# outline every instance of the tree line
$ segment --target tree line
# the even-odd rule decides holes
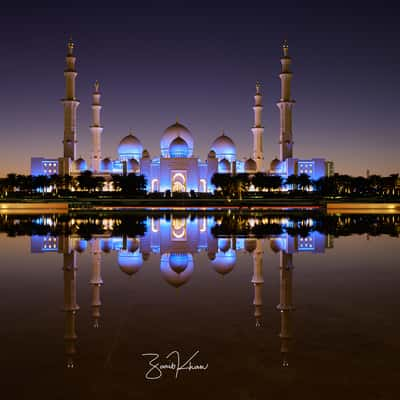
[[[279,176],[273,176],[263,173],[257,173],[253,175],[245,174],[222,174],[218,173],[213,176],[211,181],[221,195],[225,197],[236,198],[241,198],[246,195],[251,187],[257,192],[270,193],[280,193],[284,190],[290,193],[296,193],[312,195],[352,197],[360,196],[383,197],[389,197],[398,198],[400,195],[400,185],[399,174],[394,174],[384,177],[377,175],[372,175],[368,177],[354,177],[346,175],[335,174],[329,177],[323,177],[317,180],[312,180],[307,174],[291,175],[285,179]]]
[[[354,197],[363,196],[367,197],[400,198],[400,182],[398,173],[387,176],[372,175],[368,177],[354,177],[347,175],[334,174],[333,176],[312,180],[307,174],[291,175],[285,179],[279,176],[274,176],[263,173],[250,174],[242,173],[237,174],[221,173],[215,173],[210,181],[216,189],[214,195],[218,197],[241,199],[255,193],[261,194],[265,197],[286,192],[293,194],[308,195]],[[75,177],[68,175],[41,175],[37,176],[27,175],[8,174],[5,178],[0,178],[0,194],[3,198],[10,195],[28,196],[49,193],[60,196],[68,195],[72,192],[83,192],[93,195],[103,191],[106,185],[111,185],[115,193],[133,196],[143,196],[146,192],[147,182],[145,176],[132,173],[125,175],[111,175],[111,182],[106,182],[104,177],[95,175],[90,171],[85,171]],[[163,194],[167,197],[171,197],[171,192]]]
[[[43,194],[47,192],[57,195],[66,195],[72,192],[86,192],[92,194],[103,191],[106,181],[104,177],[100,176],[96,176],[90,171],[85,171],[75,177],[68,175],[59,175],[55,174],[50,176],[44,175],[33,176],[27,175],[8,174],[7,177],[0,179],[0,193],[3,197],[12,194],[18,193],[24,195]],[[144,176],[131,173],[127,175],[112,175],[110,183],[115,191],[125,194],[136,195],[145,194],[147,181]]]

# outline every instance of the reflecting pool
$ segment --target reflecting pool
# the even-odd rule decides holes
[[[234,212],[227,211],[171,212],[148,212],[25,216],[0,215],[0,246],[2,258],[0,277],[2,293],[0,334],[2,341],[2,383],[13,399],[40,398],[64,399],[97,398],[205,398],[259,399],[270,396],[325,399],[330,398],[396,398],[400,374],[398,365],[400,326],[398,314],[400,274],[399,251],[400,215],[361,215],[329,216],[319,213],[298,214]]]

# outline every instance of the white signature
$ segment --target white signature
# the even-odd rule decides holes
[[[142,356],[147,357],[151,357],[148,363],[150,367],[146,373],[145,378],[149,380],[153,380],[160,379],[163,374],[163,370],[170,370],[175,372],[175,379],[177,379],[181,371],[204,371],[208,369],[208,364],[196,364],[192,363],[193,359],[199,354],[199,349],[189,358],[182,365],[179,351],[175,350],[169,353],[165,358],[169,362],[163,363],[158,362],[160,355],[157,353],[143,353]],[[173,358],[171,357],[176,356]]]

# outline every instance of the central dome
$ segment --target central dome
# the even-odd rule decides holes
[[[189,151],[188,145],[187,145],[186,141],[179,136],[173,140],[169,148],[169,153],[171,158],[184,158],[188,157]]]
[[[133,135],[130,134],[122,139],[118,147],[118,153],[120,160],[124,160],[133,159],[140,160],[143,151],[143,147],[139,139]]]
[[[189,129],[183,125],[178,122],[168,127],[164,132],[160,142],[161,153],[162,157],[172,157],[170,154],[170,147],[172,143],[175,139],[179,138],[183,139],[186,143],[188,148],[188,152],[187,157],[191,157],[193,154],[194,141],[191,133]]]

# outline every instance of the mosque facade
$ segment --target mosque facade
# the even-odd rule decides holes
[[[272,175],[279,175],[285,178],[293,174],[298,175],[305,173],[315,180],[333,173],[333,164],[322,158],[316,158],[301,160],[293,157],[292,110],[295,103],[291,96],[291,61],[287,43],[283,43],[283,55],[281,59],[281,96],[277,104],[280,111],[280,158],[273,160],[267,169],[264,157],[263,144],[264,128],[262,122],[262,99],[261,86],[257,82],[254,100],[254,123],[252,129],[252,158],[238,158],[236,145],[232,138],[223,132],[211,144],[207,157],[203,160],[196,155],[194,137],[191,131],[184,125],[177,121],[165,129],[160,139],[160,154],[153,158],[138,137],[131,132],[120,141],[117,151],[117,158],[103,157],[102,141],[103,129],[101,118],[101,94],[99,84],[96,80],[92,97],[92,123],[90,127],[92,139],[92,153],[90,159],[77,158],[77,113],[79,102],[76,97],[75,85],[77,74],[75,65],[74,44],[70,41],[67,50],[65,76],[65,96],[62,101],[64,109],[64,124],[63,157],[56,158],[31,157],[31,175],[69,174],[75,176],[87,170],[98,176],[104,176],[107,182],[111,181],[112,175],[133,173],[145,175],[148,192],[164,192],[168,190],[172,192],[211,192],[215,189],[211,182],[212,176],[216,173],[249,173],[266,172]]]

